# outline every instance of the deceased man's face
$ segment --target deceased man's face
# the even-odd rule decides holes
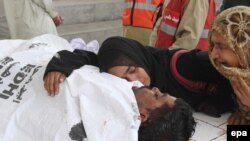
[[[151,89],[147,88],[139,88],[139,90],[135,91],[135,95],[139,109],[153,110],[157,108],[162,107],[164,105],[169,105],[167,106],[172,107],[176,104],[175,103],[176,98],[168,94],[164,94],[160,92],[158,88],[155,87]]]

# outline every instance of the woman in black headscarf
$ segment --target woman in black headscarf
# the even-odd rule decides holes
[[[91,65],[99,66],[101,71],[110,73],[119,77],[127,79],[129,81],[139,80],[145,85],[154,86],[159,88],[163,92],[169,93],[176,97],[182,98],[198,111],[201,111],[213,116],[219,116],[219,114],[229,109],[232,105],[231,93],[233,92],[230,85],[227,80],[216,71],[210,62],[207,52],[196,50],[188,51],[181,49],[174,50],[151,48],[153,47],[145,47],[138,42],[137,41],[121,37],[111,37],[104,41],[97,56],[94,54],[86,51],[76,50],[73,53],[68,51],[61,51],[57,54],[61,57],[53,57],[47,67],[45,74],[45,87],[48,92],[53,95],[57,93],[59,82],[65,78],[64,75],[68,76],[72,71],[86,64]]]

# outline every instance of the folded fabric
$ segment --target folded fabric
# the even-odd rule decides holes
[[[84,40],[81,38],[75,38],[70,41],[70,45],[71,45],[73,49],[79,49],[89,51],[94,53],[97,54],[99,50],[99,46],[100,48],[99,44],[97,40],[93,40],[86,44]]]

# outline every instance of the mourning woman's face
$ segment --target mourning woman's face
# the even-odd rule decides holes
[[[118,77],[126,79],[128,81],[140,81],[143,85],[148,86],[150,85],[151,80],[149,76],[144,69],[140,67],[130,66],[115,66],[111,68],[108,71],[108,73],[112,74]]]
[[[219,32],[214,31],[211,36],[211,46],[212,48],[210,58],[211,56],[211,58],[217,66],[223,65],[227,67],[240,67],[240,64],[239,59],[235,52],[231,49],[229,43],[227,43],[222,34],[218,33]]]

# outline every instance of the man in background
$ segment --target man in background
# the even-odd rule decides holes
[[[150,38],[149,46],[154,46],[158,48],[181,48],[192,49],[197,48],[203,50],[208,50],[208,40],[207,40],[209,28],[215,16],[215,8],[216,8],[214,0],[165,0],[162,13],[162,17],[158,19]]]
[[[125,0],[125,6],[122,14],[123,32],[123,36],[132,39],[136,40],[142,44],[144,45],[148,45],[151,32],[152,32],[154,25],[161,13],[161,10],[164,0],[147,0],[143,1],[137,0]]]
[[[3,1],[4,5],[4,8],[7,20],[11,38],[14,39],[29,39],[36,36],[48,33],[58,35],[56,27],[63,23],[64,18],[58,14],[55,10],[52,4],[52,0],[5,0]]]

